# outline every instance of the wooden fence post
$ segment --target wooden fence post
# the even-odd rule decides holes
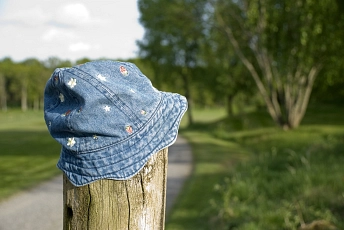
[[[87,185],[80,187],[76,187],[71,184],[64,174],[63,183],[63,200],[64,204],[63,219],[63,229],[66,230],[118,230],[137,230],[141,229],[150,230],[157,230],[164,229],[165,215],[166,191],[168,152],[167,147],[152,156],[141,171],[136,175],[130,179],[121,181],[115,180],[99,180]]]

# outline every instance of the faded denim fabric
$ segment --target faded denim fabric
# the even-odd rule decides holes
[[[111,61],[94,61],[70,68],[57,68],[47,82],[44,94],[44,117],[50,133],[62,146],[61,154],[57,165],[67,176],[71,183],[77,186],[82,186],[103,178],[119,180],[129,179],[141,170],[151,155],[173,144],[177,138],[180,121],[187,109],[187,103],[186,98],[178,94],[159,91],[153,87],[149,79],[132,63]]]

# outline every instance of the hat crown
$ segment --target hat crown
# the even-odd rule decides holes
[[[47,83],[44,100],[45,106],[45,118],[49,130],[52,136],[65,148],[73,152],[82,153],[93,151],[113,145],[122,141],[139,131],[156,111],[161,99],[161,93],[153,87],[150,81],[134,64],[126,62],[106,61],[94,61],[70,68],[62,68],[56,69]]]
[[[154,88],[151,83],[134,64],[124,62],[106,61],[94,61],[70,68],[60,68],[56,69],[46,85],[44,97],[44,113],[47,126],[53,138],[62,144],[60,158],[57,165],[67,176],[72,183],[77,186],[82,186],[99,179],[112,179],[121,180],[130,178],[141,170],[151,155],[173,144],[177,137],[180,122],[187,109],[187,102],[186,98],[178,94],[159,91]]]

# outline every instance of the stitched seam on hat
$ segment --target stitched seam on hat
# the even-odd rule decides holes
[[[110,94],[111,98],[110,98],[106,95],[105,95],[110,101],[116,105],[114,102],[114,101],[119,102],[122,107],[118,108],[121,109],[125,115],[126,115],[133,121],[134,121],[133,123],[138,126],[141,126],[140,123],[136,122],[134,122],[139,120],[139,117],[135,115],[135,113],[121,100],[119,96],[100,81],[98,79],[94,78],[88,73],[76,67],[72,68],[77,70],[81,72],[85,76],[92,81],[94,80],[97,81],[98,84],[93,84],[91,83],[97,90],[101,92],[97,87],[98,85],[105,90],[106,92]],[[120,62],[118,62],[121,64],[124,64]]]
[[[132,135],[128,137],[127,138],[115,143],[110,144],[100,148],[92,150],[79,152],[76,154],[86,154],[99,151],[104,149],[109,148],[122,143],[130,139],[135,137]],[[146,128],[146,127],[154,118],[158,110],[158,108],[153,115],[151,117],[146,123],[145,126],[144,126],[137,131],[136,135],[140,133],[142,130],[142,129]],[[71,151],[72,150],[65,149],[65,152],[71,154],[71,155],[75,155],[75,152]],[[161,107],[162,101],[163,101],[162,99],[159,103],[158,107]],[[181,107],[180,110],[183,111],[184,109],[184,107]],[[165,96],[161,98],[166,98],[167,96],[163,95]],[[183,104],[181,101],[180,99],[180,103]],[[150,131],[145,131],[148,132]],[[106,158],[105,156],[104,158]],[[100,159],[102,159],[101,157]]]
[[[82,183],[82,185],[91,183],[93,181],[98,180],[104,178],[111,179],[111,178],[120,180],[124,180],[132,177],[136,175],[144,166],[149,158],[153,155],[157,153],[161,150],[170,146],[175,142],[176,138],[178,135],[178,130],[177,128],[176,134],[177,135],[173,136],[173,139],[165,140],[163,145],[165,146],[163,147],[157,147],[152,150],[148,155],[132,164],[122,168],[116,171],[112,171],[112,172],[97,176],[88,176],[84,178],[87,178],[86,183]],[[141,164],[139,168],[134,170],[134,174],[127,175],[123,176],[117,175],[112,175],[131,167],[137,164],[142,161],[143,160],[144,160],[143,164]],[[185,112],[184,108],[179,111],[182,112],[178,114],[178,119],[175,120],[171,126],[171,127],[175,127],[177,122],[178,124],[178,128],[180,123],[181,119]],[[75,172],[71,173],[70,171],[66,171],[70,174],[72,174],[83,177],[85,175]],[[83,168],[86,169],[91,169],[98,168],[100,167],[96,167],[92,168]],[[131,157],[129,157],[118,162],[124,161],[129,158]],[[104,167],[108,167],[114,164],[111,164]],[[158,145],[159,146],[162,142],[161,140]],[[145,147],[150,143],[149,141]],[[166,119],[166,121],[168,120],[170,119]],[[161,128],[162,127],[160,127],[159,132]],[[167,145],[165,144],[168,143]]]
[[[176,123],[180,124],[181,119],[183,115],[185,112],[185,106],[181,106],[183,107],[180,107],[179,113],[177,113],[178,115],[176,119],[170,127],[175,127],[175,126]],[[96,160],[105,159],[113,156],[114,154],[110,155],[112,156],[107,156],[100,158],[99,158]],[[173,112],[172,111],[169,115],[169,117],[164,120],[164,123],[166,123],[169,119],[171,115],[171,113],[175,113]],[[160,126],[158,131],[155,136],[159,133],[162,127],[163,126]],[[131,157],[124,159],[123,159],[117,162],[124,161],[129,158]],[[65,162],[72,165],[74,165],[74,164],[70,162]],[[122,152],[124,152],[127,150],[123,150],[123,151],[116,153],[118,154]],[[91,168],[84,168],[86,169],[93,169]],[[145,146],[149,144],[150,142],[145,145]],[[149,132],[149,130],[145,131],[148,132]],[[94,161],[92,160],[87,160],[90,161]],[[83,167],[78,166],[81,168],[83,168]],[[128,147],[130,148],[132,145]],[[94,167],[92,168],[96,168],[98,167]],[[181,104],[183,105],[182,101]],[[178,134],[178,129],[177,132]],[[151,142],[153,139],[152,137],[152,139]],[[159,150],[161,150],[160,148]],[[115,163],[117,163],[116,161]],[[184,113],[181,113],[182,112]],[[154,127],[154,124],[153,125]],[[179,125],[178,126],[179,128]]]
[[[76,154],[86,154],[90,153],[95,152],[106,149],[106,148],[113,147],[113,146],[121,144],[126,141],[133,138],[134,137],[138,134],[149,124],[156,114],[158,110],[157,108],[148,121],[135,132],[135,134],[131,135],[130,135],[124,139],[119,141],[115,143],[112,143],[108,145],[106,145],[96,149],[85,151],[81,151]],[[75,155],[75,152],[71,150],[67,149],[64,150],[68,150],[66,152],[70,153],[73,155]],[[162,102],[162,97],[158,105],[158,109],[160,107]]]
[[[139,117],[135,115],[135,113],[131,111],[131,110],[120,98],[117,94],[107,87],[100,81],[98,79],[94,78],[88,73],[76,67],[74,67],[70,69],[69,68],[68,72],[76,76],[78,76],[70,70],[75,70],[79,72],[85,77],[87,77],[87,79],[82,79],[86,81],[94,87],[106,97],[119,109],[127,116],[131,119],[136,126],[141,126],[143,125],[138,122],[139,121]],[[107,94],[104,95],[102,91],[98,88],[99,86],[107,92],[110,96],[106,95]],[[113,102],[119,102],[121,107],[117,107],[119,106]],[[96,84],[92,81],[95,81],[99,84]]]
[[[80,182],[80,180],[74,180],[72,179],[77,186],[81,186],[86,185],[100,179],[107,178],[105,179],[110,179],[125,180],[131,178],[137,174],[143,168],[147,161],[149,157],[150,157],[154,154],[155,154],[161,150],[170,146],[174,143],[178,135],[178,128],[173,138],[168,140],[169,141],[165,140],[163,144],[163,147],[157,147],[152,150],[148,155],[144,157],[140,160],[126,167],[116,171],[100,175],[94,176],[88,176],[84,177],[84,176],[85,175],[74,172],[66,171],[60,167],[58,166],[61,170],[65,171],[65,172],[69,177],[73,178],[76,176],[80,176],[82,177],[81,181],[83,181],[81,183],[77,183],[77,181]],[[187,104],[183,103],[180,99],[181,105],[177,118],[170,127],[179,127],[181,120],[181,119],[185,113],[187,108]],[[119,172],[126,169],[138,164],[138,163],[143,160],[144,162],[143,164],[139,164],[139,167],[132,170],[124,175],[121,173],[117,173]],[[162,141],[158,145],[162,146],[161,145]],[[165,119],[168,120],[170,119]],[[110,166],[112,165],[107,165]]]
[[[156,109],[152,115],[147,122],[143,125],[133,134],[128,136],[122,140],[118,141],[115,143],[108,144],[96,149],[89,150],[83,151],[78,151],[77,154],[86,154],[99,151],[113,146],[118,145],[132,138],[141,132],[151,121],[154,117],[158,111],[158,109]],[[65,151],[67,153],[72,154],[70,155],[75,155],[75,151],[70,150],[66,148]],[[158,108],[160,107],[163,101],[163,98],[166,96],[162,97],[161,96],[159,103],[157,107]]]
[[[64,93],[64,94],[69,96],[71,99],[75,101],[77,105],[78,105],[82,104],[75,95],[75,92],[74,94],[72,89],[71,91],[66,85],[64,69],[63,67],[58,73],[59,74],[60,84],[56,85],[54,83],[54,88],[60,92]],[[69,115],[65,117],[66,121],[66,125],[69,130],[74,132],[74,130],[72,122],[72,118],[74,115],[78,106],[74,107],[72,107]],[[54,108],[57,108],[61,103],[62,102],[58,101],[58,105]],[[76,151],[78,151],[77,149]],[[67,88],[64,88],[65,87]]]
[[[156,147],[151,152],[149,155],[138,160],[127,166],[112,172],[113,173],[115,173],[122,170],[130,167],[136,164],[142,160],[145,159],[145,161],[152,155],[157,152],[164,148],[165,148],[171,145],[171,144],[175,138],[175,135],[172,140],[165,140],[164,142],[170,143],[168,145],[163,147],[160,149]],[[181,117],[182,117],[184,113],[180,113],[184,110],[182,108],[179,113],[177,118],[170,127],[175,127],[175,124],[179,121],[180,123],[180,119],[177,119]],[[109,165],[103,166],[106,167],[108,167],[114,164],[125,161],[128,159],[132,158],[131,157],[127,157],[127,158],[120,160]],[[77,167],[84,169],[88,169],[103,168],[103,167],[88,167],[90,168],[78,166]],[[169,119],[172,113],[173,112],[171,112],[164,122],[164,123],[168,122]],[[154,137],[158,135],[158,134],[162,128],[162,126],[160,126]],[[146,143],[146,145],[142,148],[145,148],[152,142],[154,138],[152,138],[150,142]],[[81,176],[83,176],[84,175],[74,172],[73,173],[73,174]],[[163,138],[157,145],[158,146],[163,142]],[[69,162],[64,162],[74,166],[75,166],[74,164]],[[167,129],[165,134],[167,134],[170,130],[171,129]],[[176,137],[177,136],[178,130],[176,133]],[[124,153],[127,150],[123,150]],[[111,156],[107,156],[106,158],[110,157]],[[112,173],[107,173],[109,174],[104,174],[107,175]],[[104,158],[100,158],[98,159],[102,159]],[[95,177],[93,176],[93,178],[97,178]],[[144,162],[143,166],[145,164]],[[98,177],[101,178],[103,177]]]

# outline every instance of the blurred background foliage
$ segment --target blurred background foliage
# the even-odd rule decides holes
[[[343,59],[344,15],[341,1],[328,1],[318,2],[312,1],[262,0],[253,2],[246,0],[232,0],[228,1],[218,0],[178,0],[174,1],[160,0],[139,0],[138,5],[141,13],[140,20],[145,29],[144,39],[137,41],[140,50],[139,57],[130,61],[136,63],[151,80],[156,87],[162,90],[178,92],[186,96],[190,104],[188,116],[189,124],[193,123],[192,108],[217,107],[226,107],[227,115],[232,116],[247,106],[266,107],[270,115],[277,125],[287,129],[298,128],[309,103],[341,103],[344,96]],[[8,107],[21,107],[22,110],[42,108],[43,90],[47,79],[54,68],[71,66],[89,61],[86,57],[73,63],[68,60],[61,60],[55,56],[46,60],[42,61],[32,58],[17,63],[6,57],[0,61],[0,108],[5,111]]]
[[[343,145],[344,55],[344,3],[340,0],[315,1],[311,0],[174,0],[139,0],[140,20],[145,29],[145,37],[137,43],[140,48],[139,56],[135,59],[125,60],[136,64],[158,89],[180,93],[188,97],[189,109],[182,123],[182,133],[192,145],[195,158],[194,173],[167,222],[167,229],[334,229],[344,229]],[[21,118],[26,124],[36,120],[43,106],[43,93],[46,82],[55,68],[72,66],[90,61],[87,57],[74,62],[52,57],[46,60],[29,59],[19,62],[6,58],[0,60],[0,107],[2,111],[19,108],[35,115]],[[6,119],[22,115],[17,111],[6,118],[7,113],[2,113],[2,125],[7,133]],[[2,140],[2,147],[13,150],[12,138]],[[35,142],[38,149],[45,133]],[[39,116],[40,127],[45,127]],[[281,128],[291,131],[282,133]],[[44,148],[41,156],[45,156]]]

